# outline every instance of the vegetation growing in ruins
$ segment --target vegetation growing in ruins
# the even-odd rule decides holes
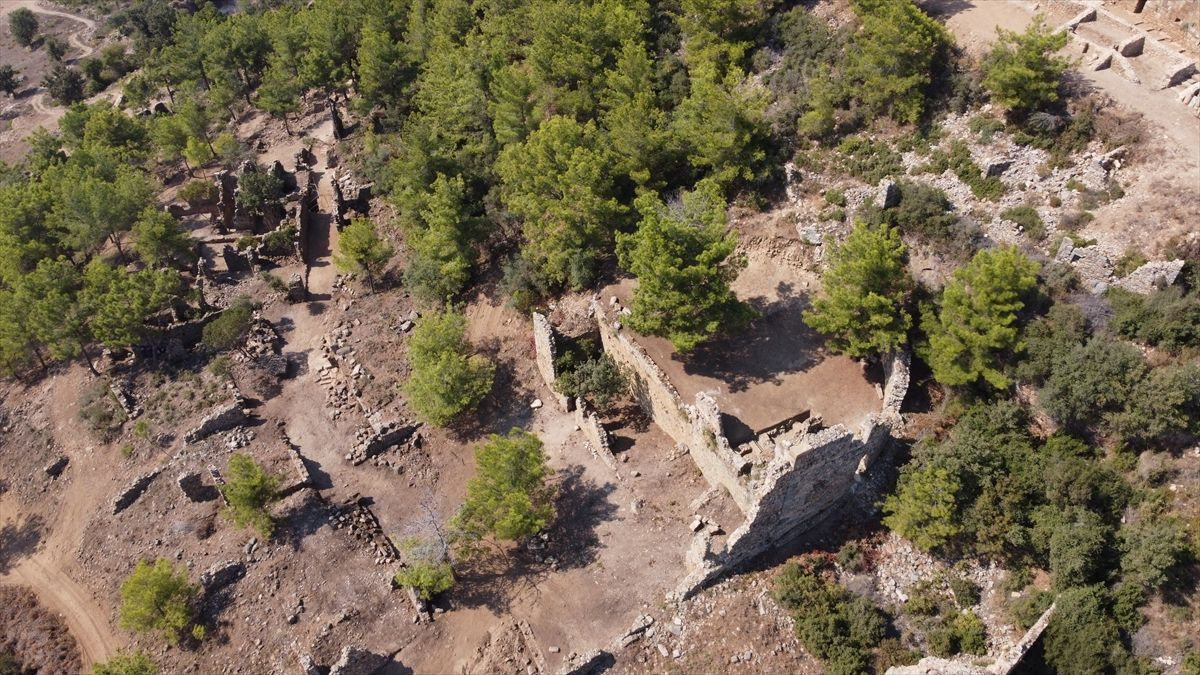
[[[392,246],[380,237],[373,222],[366,218],[353,218],[340,235],[338,245],[338,252],[334,257],[334,264],[343,271],[360,274],[372,285],[380,278],[383,268],[394,252]]]
[[[182,636],[184,629],[192,622],[198,589],[189,583],[186,569],[177,570],[168,560],[160,558],[152,563],[146,560],[141,560],[121,588],[122,602],[120,610],[121,626],[140,632],[161,631],[169,643],[176,644]]]
[[[732,257],[737,238],[725,230],[725,203],[716,184],[708,182],[683,195],[681,205],[672,212],[656,198],[645,195],[637,201],[642,220],[634,234],[618,236],[618,251],[622,265],[637,277],[639,283],[634,292],[628,324],[639,332],[668,338],[676,350],[690,352],[719,331],[735,329],[754,316],[749,307],[738,301],[729,286],[744,263]]]
[[[409,356],[412,367],[411,375],[405,387],[410,406],[424,421],[441,426],[449,424],[466,411],[473,408],[491,391],[495,368],[494,364],[482,356],[473,354],[473,349],[466,337],[466,319],[461,313],[448,309],[443,312],[424,317],[409,339]]]
[[[405,565],[393,576],[396,584],[413,588],[422,600],[429,601],[438,595],[452,588],[456,580],[448,555],[449,551],[440,539],[427,541],[417,538],[409,538],[399,546],[405,555]]]
[[[240,347],[249,328],[256,306],[248,296],[240,296],[217,317],[204,326],[202,330],[202,343],[209,349],[215,351],[222,351]]]
[[[476,450],[476,473],[468,484],[466,499],[451,523],[462,549],[468,553],[478,549],[479,542],[490,536],[500,540],[514,541],[537,533],[549,524],[555,512],[552,502],[554,491],[547,481],[551,474],[542,442],[535,434],[514,427],[504,436],[493,434]]]
[[[888,631],[889,618],[867,598],[854,597],[828,578],[824,571],[825,564],[817,558],[806,558],[801,561],[787,564],[776,578],[773,593],[776,600],[792,614],[797,636],[808,652],[825,662],[828,672],[847,675],[867,671],[872,659],[872,650],[881,643]]]
[[[235,453],[230,456],[228,467],[228,476],[224,485],[219,486],[220,491],[229,504],[224,513],[237,527],[253,526],[263,538],[270,538],[274,529],[274,521],[268,510],[269,505],[279,497],[278,490],[281,478],[269,473],[249,455],[244,453]]]
[[[831,346],[853,356],[883,355],[900,350],[907,343],[911,320],[906,304],[911,285],[905,265],[905,245],[900,241],[899,231],[885,224],[870,227],[860,222],[842,244],[832,246],[829,255],[829,263],[822,277],[823,293],[813,304],[813,308],[805,314],[804,321],[815,329],[828,335]]]

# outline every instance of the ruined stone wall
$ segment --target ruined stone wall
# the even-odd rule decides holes
[[[595,455],[620,478],[616,458],[612,451],[608,434],[604,428],[598,415],[589,409],[590,408],[581,400],[575,410],[576,422]]]
[[[532,316],[535,351],[535,360],[538,370],[547,386],[556,399],[563,410],[567,411],[571,410],[571,402],[568,397],[561,394],[555,389],[555,382],[557,378],[555,363],[557,356],[556,333],[546,316],[535,311]]]
[[[710,485],[724,487],[744,512],[750,507],[749,494],[738,474],[744,462],[731,448],[722,431],[719,411],[714,400],[704,394],[697,395],[697,406],[686,405],[667,376],[634,340],[623,331],[619,323],[606,315],[598,303],[593,302],[593,312],[596,317],[604,351],[629,375],[633,392],[639,403],[662,430],[689,450],[693,460]]]

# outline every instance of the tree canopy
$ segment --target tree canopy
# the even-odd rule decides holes
[[[900,240],[899,231],[885,224],[872,227],[859,222],[841,245],[831,245],[828,265],[822,277],[823,293],[804,316],[806,324],[829,336],[832,347],[855,357],[884,355],[899,350],[907,344],[907,334],[913,322],[906,306],[911,284],[905,265],[906,246]]]
[[[743,266],[742,261],[732,256],[737,244],[736,235],[726,231],[726,206],[717,184],[710,181],[685,194],[677,207],[669,208],[651,194],[643,195],[637,203],[642,219],[635,233],[618,236],[618,248],[621,264],[639,279],[632,300],[632,314],[628,320],[629,327],[646,334],[667,337],[678,351],[687,352],[722,330],[736,329],[752,316],[752,311],[737,299],[729,286]]]
[[[1068,60],[1055,54],[1069,42],[1068,32],[1055,30],[1046,25],[1044,16],[1038,15],[1023,33],[997,28],[997,42],[982,60],[983,82],[998,102],[1005,106],[1023,112],[1033,112],[1059,100],[1063,75],[1069,64]]]
[[[493,434],[476,450],[476,472],[468,484],[467,497],[451,525],[469,545],[489,535],[501,540],[516,540],[536,533],[548,525],[555,512],[552,502],[553,491],[547,482],[550,472],[541,440],[537,436],[516,427],[503,436]]]
[[[152,563],[142,559],[121,587],[122,602],[120,610],[121,626],[141,632],[161,631],[169,643],[175,644],[192,620],[198,589],[189,583],[186,569],[176,570],[168,560],[160,558]]]

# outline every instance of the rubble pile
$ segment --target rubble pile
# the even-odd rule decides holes
[[[341,505],[332,507],[329,519],[330,527],[335,530],[343,530],[354,540],[362,545],[372,556],[376,565],[390,564],[396,562],[399,557],[398,551],[392,541],[387,537],[374,513],[354,494]]]

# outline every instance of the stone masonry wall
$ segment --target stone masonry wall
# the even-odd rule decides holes
[[[621,478],[616,459],[612,451],[608,434],[604,428],[598,415],[594,412],[581,400],[576,408],[575,413],[576,422],[595,455],[611,470],[616,474],[617,478]]]
[[[703,394],[697,395],[697,406],[687,405],[666,375],[653,361],[622,329],[619,322],[607,317],[598,303],[592,302],[604,350],[618,365],[630,375],[633,392],[639,403],[648,412],[655,423],[678,443],[686,447],[709,485],[724,487],[744,512],[750,507],[749,495],[745,486],[739,478],[740,458],[731,448],[721,429],[715,401]]]
[[[543,379],[563,410],[569,411],[571,407],[569,398],[557,392],[554,385],[557,377],[554,363],[557,356],[556,337],[555,331],[546,316],[535,311],[532,316],[536,366]]]

